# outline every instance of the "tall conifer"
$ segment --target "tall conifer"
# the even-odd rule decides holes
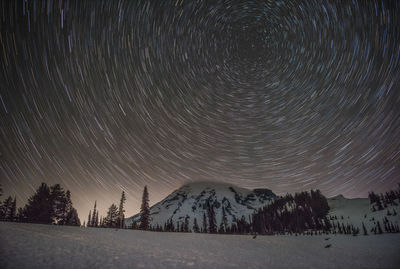
[[[119,209],[118,214],[119,212],[119,227],[120,229],[124,228],[124,212],[125,212],[124,208],[124,204],[126,200],[125,194],[123,190],[120,201]]]
[[[206,216],[205,212],[203,212],[203,219],[202,232],[204,233],[208,233],[207,217]]]
[[[89,212],[87,224],[87,227],[91,227],[91,209]]]
[[[199,227],[197,221],[196,217],[195,219],[194,217],[193,232],[198,233],[200,232]]]
[[[143,193],[142,200],[140,215],[140,222],[139,229],[146,230],[149,228],[149,217],[150,213],[149,206],[149,196],[147,188],[145,185]]]
[[[91,221],[91,225],[92,227],[96,227],[96,219],[97,211],[96,206],[97,208],[97,201],[95,201],[93,212]]]

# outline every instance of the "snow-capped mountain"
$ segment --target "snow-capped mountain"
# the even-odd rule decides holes
[[[207,202],[214,206],[216,215],[216,219],[218,226],[222,218],[222,208],[224,208],[226,213],[227,219],[229,224],[243,216],[249,221],[249,216],[253,213],[255,209],[265,206],[275,199],[276,195],[269,189],[256,189],[252,190],[238,187],[230,184],[211,182],[198,182],[185,185],[173,192],[164,199],[150,208],[150,220],[152,226],[163,225],[171,219],[175,226],[177,223],[182,224],[187,216],[189,221],[189,227],[193,226],[194,217],[196,218],[199,226],[203,223],[203,213],[207,213]],[[130,227],[133,221],[139,222],[140,214],[137,214],[125,220],[125,226]]]

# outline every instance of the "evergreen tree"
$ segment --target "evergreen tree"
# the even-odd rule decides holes
[[[190,231],[189,226],[189,217],[190,216],[186,215],[185,220],[183,226],[183,232],[188,232]]]
[[[4,200],[2,207],[2,216],[1,220],[10,221],[12,221],[12,214],[13,200],[11,196],[8,197],[8,198]]]
[[[65,194],[65,204],[62,221],[61,220],[62,224],[68,225],[72,225],[70,219],[73,215],[72,211],[74,210],[71,199],[71,194],[69,190],[67,190]],[[79,222],[80,224],[80,221]]]
[[[66,220],[65,225],[76,226],[80,226],[81,224],[78,215],[77,210],[74,208],[72,208],[68,213],[67,217],[66,215]]]
[[[124,191],[123,191],[121,196],[119,208],[118,212],[119,214],[119,227],[120,229],[124,228],[124,212],[125,212],[124,208],[124,204],[126,200],[125,194]]]
[[[16,221],[17,214],[16,201],[16,197],[14,197],[14,199],[11,205],[10,210],[9,217],[9,221]]]
[[[384,229],[386,233],[389,233],[390,232],[390,228],[387,222],[384,222]]]
[[[351,232],[353,236],[357,236],[359,233],[359,228],[355,228],[354,226],[351,226]]]
[[[222,207],[222,216],[221,223],[219,229],[219,233],[226,233],[227,225],[227,218],[226,213],[224,207]]]
[[[81,224],[77,211],[73,206],[71,199],[71,194],[69,190],[67,190],[65,198],[65,210],[63,219],[62,224],[72,226],[80,226]]]
[[[95,222],[94,226],[97,227],[99,227],[99,213],[97,209],[96,211],[96,215]]]
[[[377,221],[377,228],[378,234],[382,234],[383,233],[382,230],[381,226],[379,221]]]
[[[25,208],[26,218],[28,222],[46,224],[50,224],[53,222],[54,210],[50,189],[45,183],[42,183],[36,192],[33,196],[29,198],[28,203]]]
[[[390,229],[392,233],[395,233],[396,231],[395,227],[391,221],[390,225]]]
[[[139,229],[143,230],[147,230],[149,227],[149,218],[150,214],[149,205],[149,195],[147,190],[147,186],[145,186],[144,189],[142,199],[142,201],[140,213],[140,222]]]
[[[92,227],[96,227],[96,222],[97,208],[96,210],[97,206],[97,201],[95,201],[93,212],[91,221],[91,225]]]
[[[380,198],[378,198],[378,201],[377,199],[376,204],[378,208],[377,209],[378,211],[383,210],[383,208]]]
[[[204,233],[208,233],[208,229],[207,220],[205,212],[203,212],[203,221],[202,232]]]
[[[66,215],[66,206],[67,206],[65,193],[60,184],[56,184],[50,187],[51,194],[50,192],[50,202],[53,208],[52,213],[52,223],[62,225],[64,224]]]
[[[23,208],[19,207],[21,208],[18,208],[17,216],[16,218],[17,220],[15,221],[20,222],[26,222],[25,212],[24,212]]]
[[[366,228],[363,222],[362,223],[363,233],[364,235],[368,235],[367,229]]]
[[[73,209],[69,191],[65,192],[58,183],[50,187],[46,183],[42,183],[33,195],[28,200],[28,204],[23,208],[19,208],[17,213],[16,198],[12,199],[11,196],[4,202],[3,209],[0,215],[0,218],[5,220],[12,221],[48,224],[53,224],[62,225],[67,224],[67,220],[68,216],[73,216],[75,220],[74,223],[76,223],[77,216],[77,212],[71,212],[75,209]]]
[[[387,211],[387,216],[391,216],[392,214],[388,208]]]
[[[0,200],[0,221],[4,220],[5,218],[5,211],[4,207],[1,202]]]
[[[216,215],[215,214],[214,207],[208,200],[207,205],[207,211],[209,223],[209,233],[217,233]]]
[[[89,212],[87,224],[87,227],[91,227],[91,218],[92,220],[91,215],[91,209]]]
[[[3,207],[0,199],[0,219],[1,221],[4,217],[4,212]],[[2,195],[3,191],[0,183],[0,198]]]
[[[251,231],[261,234],[286,233],[301,233],[308,230],[319,230],[323,229],[325,232],[331,230],[331,224],[327,217],[329,210],[327,199],[323,196],[319,190],[313,190],[310,192],[306,192],[296,193],[294,196],[290,194],[276,199],[271,203],[255,212],[251,218],[249,223],[243,218],[238,220],[235,227],[231,226],[231,230],[237,228],[239,233],[247,233]],[[341,230],[342,226],[337,229]],[[347,233],[347,229],[343,231]]]
[[[107,214],[107,215],[103,221],[104,221],[104,226],[110,228],[118,228],[118,207],[114,204],[112,204],[109,208]]]
[[[199,226],[198,225],[197,220],[198,219],[194,218],[193,231],[193,232],[198,233],[200,232]]]

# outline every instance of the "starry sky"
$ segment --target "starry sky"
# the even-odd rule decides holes
[[[342,194],[349,197],[365,197],[370,190],[381,192],[394,188],[400,181],[400,17],[399,1],[328,1],[324,0],[286,1],[267,0],[263,1],[108,1],[17,1],[0,1],[0,179],[5,195],[16,195],[20,207],[41,183],[59,184],[72,191],[72,200],[83,222],[96,199],[102,216],[111,203],[118,203],[122,189],[127,193],[126,216],[138,212],[143,186],[149,186],[151,204],[156,202],[186,182],[201,181],[229,182],[247,188],[266,187],[278,194],[318,188],[327,196]]]

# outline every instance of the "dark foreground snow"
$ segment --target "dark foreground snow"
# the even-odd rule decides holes
[[[392,234],[361,236],[259,236],[253,240],[251,236],[235,235],[221,235],[147,232],[126,230],[67,227],[30,224],[8,223],[0,222],[0,268],[157,268],[315,268],[399,268],[400,262],[400,234]],[[331,248],[323,248],[328,244],[332,244]]]

